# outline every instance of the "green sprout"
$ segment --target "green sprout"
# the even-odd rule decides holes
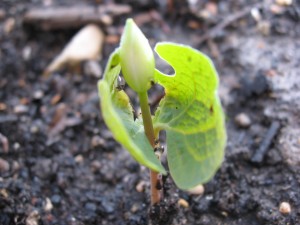
[[[103,79],[99,81],[98,86],[103,117],[106,124],[113,134],[115,139],[141,164],[150,169],[151,192],[151,204],[154,205],[162,199],[161,190],[158,190],[159,174],[165,175],[167,173],[154,150],[159,139],[159,131],[166,130],[167,157],[170,173],[178,188],[188,190],[198,185],[209,181],[214,175],[221,164],[224,156],[224,150],[226,143],[226,134],[223,111],[217,94],[218,82],[218,75],[211,60],[204,54],[190,47],[173,43],[158,43],[155,48],[157,54],[174,68],[175,74],[171,75],[164,74],[155,68],[154,56],[148,41],[132,19],[128,19],[121,40],[120,46],[110,56],[104,74]],[[134,119],[133,110],[129,98],[125,92],[118,87],[118,81],[121,71],[127,84],[136,92],[139,98],[142,115]],[[160,102],[153,117],[150,112],[147,92],[153,82],[163,86],[165,90],[165,96]]]

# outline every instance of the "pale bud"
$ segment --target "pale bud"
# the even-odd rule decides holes
[[[150,87],[150,83],[154,78],[155,64],[153,52],[151,48],[147,39],[142,32],[137,26],[132,19],[127,19],[123,34],[121,40],[120,48],[119,52],[122,71],[125,80],[132,89],[138,93],[147,91]]]

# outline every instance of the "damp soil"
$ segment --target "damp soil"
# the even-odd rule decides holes
[[[134,17],[153,45],[160,41],[171,41],[190,45],[204,52],[212,58],[220,75],[220,87],[219,92],[226,116],[226,121],[228,140],[224,162],[212,180],[205,185],[203,195],[193,195],[177,189],[170,176],[164,177],[164,200],[157,206],[150,208],[149,195],[149,171],[135,162],[126,151],[116,142],[104,123],[100,111],[96,83],[98,78],[87,73],[84,61],[78,71],[65,69],[52,74],[47,79],[41,76],[45,68],[79,29],[73,28],[43,30],[36,24],[24,24],[22,19],[25,12],[34,7],[66,6],[71,4],[102,5],[108,4],[112,1],[5,1],[0,2],[0,225],[91,225],[110,224],[119,225],[156,224],[246,225],[274,224],[287,225],[300,224],[300,103],[300,76],[299,72],[300,58],[300,4],[296,1],[286,7],[267,0],[262,6],[254,1],[167,1],[115,1],[132,7],[128,14],[114,17],[112,25],[100,25],[107,35],[99,64],[103,69],[109,55],[118,44],[118,38],[127,17]],[[253,9],[242,17],[238,17],[223,27],[210,31],[230,17],[249,7]],[[160,86],[151,90],[150,101],[154,109],[162,93]],[[282,202],[287,202],[291,208],[290,212],[284,213],[279,209]],[[157,66],[169,74],[173,70],[159,60]],[[136,99],[130,90],[126,89],[135,105]],[[208,32],[211,36],[203,41],[203,36]]]

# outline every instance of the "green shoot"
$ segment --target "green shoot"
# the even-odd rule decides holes
[[[99,81],[98,86],[103,117],[105,122],[117,141],[122,144],[139,163],[149,168],[151,172],[151,205],[158,203],[161,199],[161,193],[157,189],[158,173],[166,174],[166,171],[155,154],[154,147],[160,130],[166,130],[167,142],[167,158],[172,178],[180,189],[187,190],[210,180],[222,163],[226,141],[226,135],[223,111],[217,94],[218,82],[218,75],[210,59],[202,53],[187,46],[170,43],[158,43],[155,49],[158,55],[174,68],[175,74],[170,76],[166,75],[155,69],[153,53],[147,40],[130,18],[126,23],[120,46],[111,55],[107,64],[103,79]],[[117,83],[121,70],[127,83],[139,95],[142,116],[134,120],[133,109],[126,93],[118,88]],[[153,119],[150,113],[147,91],[151,85],[152,81],[165,87],[165,96],[161,101]]]

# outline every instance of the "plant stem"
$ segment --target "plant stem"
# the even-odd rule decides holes
[[[146,92],[138,93],[139,98],[140,102],[141,112],[142,110],[142,116],[144,127],[145,133],[153,149],[155,148],[155,136],[152,121],[150,110],[150,108],[148,104],[148,97],[147,90]],[[159,181],[158,178],[158,173],[154,171],[150,170],[151,193],[151,205],[153,205],[159,202],[160,202],[161,196],[160,190],[157,189],[157,185]]]

